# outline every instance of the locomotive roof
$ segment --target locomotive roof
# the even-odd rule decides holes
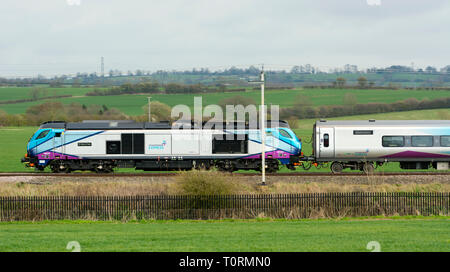
[[[316,126],[434,126],[432,127],[441,126],[450,126],[450,120],[339,120],[333,121],[321,120],[316,122]]]
[[[104,130],[121,129],[119,130],[130,129],[136,130],[143,129],[170,129],[178,127],[182,125],[187,125],[193,128],[196,127],[194,122],[181,122],[173,126],[167,121],[163,121],[158,123],[142,122],[136,122],[132,120],[88,120],[80,122],[71,122],[67,123],[63,121],[49,121],[41,124],[40,128],[50,128],[72,130],[77,130],[100,129]],[[245,122],[210,122],[209,125],[213,125],[215,127],[222,125],[223,128],[227,128],[231,125],[235,128],[242,128],[240,127],[249,128],[249,124]],[[281,120],[273,121],[274,127],[289,127],[288,122]],[[267,120],[266,127],[272,127],[271,120]],[[207,122],[203,122],[203,126],[208,123]],[[257,124],[257,128],[259,128],[259,124]]]

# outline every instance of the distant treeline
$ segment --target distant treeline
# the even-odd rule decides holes
[[[360,104],[348,102],[344,105],[327,105],[316,107],[310,105],[298,104],[288,108],[284,108],[280,109],[280,118],[287,119],[293,118],[298,119],[321,118],[327,118],[343,116],[368,114],[372,114],[392,112],[417,110],[447,108],[450,108],[450,97],[445,98],[440,98],[431,100],[427,99],[421,100],[420,101],[415,98],[408,98],[408,99],[392,103],[374,103]]]
[[[0,101],[0,105],[3,104],[14,104],[18,103],[31,102],[41,100],[50,99],[54,99],[63,98],[72,97],[72,95],[56,95],[54,96],[49,96],[37,98],[26,99],[12,100]]]
[[[346,89],[353,89],[357,90],[362,89],[370,89],[391,90],[400,90],[398,89],[407,90],[445,90],[450,91],[450,87],[403,87],[395,84],[391,84],[388,86],[366,86],[362,87],[358,85],[349,85],[339,86],[335,84],[325,84],[323,85],[306,85],[302,86],[303,88],[308,89],[329,89],[334,88],[341,89],[339,88]],[[284,88],[287,89],[289,88]]]
[[[1,110],[0,111],[0,126],[36,126],[46,121],[56,120],[65,121],[71,121],[75,122],[85,120],[90,120],[105,119],[116,120],[127,119],[126,115],[116,109],[111,109],[104,105],[103,106],[97,105],[88,105],[88,106],[75,103],[65,105],[60,102],[46,102],[41,104],[29,107],[24,114],[8,114]]]
[[[112,95],[133,94],[137,94],[141,93],[146,94],[155,94],[160,93],[173,94],[177,93],[186,94],[203,93],[226,92],[245,92],[244,88],[229,89],[223,85],[219,85],[215,87],[211,87],[200,84],[194,84],[190,85],[182,84],[171,83],[163,86],[156,82],[144,82],[135,84],[128,83],[120,85],[122,86],[112,87],[105,90],[95,89],[91,92],[86,93],[87,96],[108,96]]]

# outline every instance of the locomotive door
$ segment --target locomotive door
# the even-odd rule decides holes
[[[334,129],[335,128],[320,128],[319,147],[319,157],[322,158],[330,158],[334,157],[335,146]]]
[[[53,138],[53,145],[52,147],[54,152],[59,154],[56,154],[56,156],[60,156],[61,153],[62,154],[64,154],[63,136],[62,132],[55,132],[55,134]]]

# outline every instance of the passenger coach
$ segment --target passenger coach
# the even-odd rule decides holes
[[[331,162],[331,170],[335,173],[339,173],[345,168],[372,172],[375,165],[382,165],[388,162],[400,162],[401,169],[427,169],[431,167],[441,170],[448,170],[450,158],[450,121],[444,120],[409,121],[378,121],[374,120],[362,121],[330,121],[322,120],[316,122],[313,129],[313,149],[315,160],[321,162]]]

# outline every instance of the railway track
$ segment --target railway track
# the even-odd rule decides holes
[[[174,172],[166,173],[111,173],[107,174],[95,173],[36,173],[29,172],[25,173],[0,173],[0,177],[22,177],[26,176],[35,177],[105,177],[163,177],[174,176],[178,173]],[[342,173],[338,174],[318,172],[295,172],[291,173],[269,173],[265,175],[270,176],[277,176],[281,177],[298,176],[305,176],[309,177],[316,176],[359,176],[364,177],[369,175],[362,173],[354,172]],[[449,176],[450,176],[450,171],[446,172],[376,172],[368,176]],[[256,173],[235,173],[232,175],[241,176],[259,176],[262,174]]]

